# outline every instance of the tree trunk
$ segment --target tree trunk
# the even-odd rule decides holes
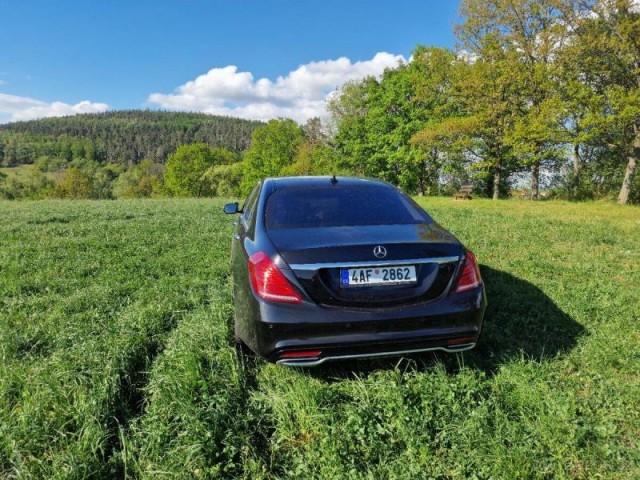
[[[426,167],[426,163],[424,160],[420,162],[420,166],[419,169],[420,169],[418,181],[419,185],[419,194],[421,197],[425,195],[425,180],[426,172],[425,174]]]
[[[634,125],[635,136],[631,153],[628,157],[628,160],[624,178],[618,198],[617,203],[623,205],[627,203],[637,166],[637,158],[640,153],[640,127]]]
[[[500,173],[499,170],[496,169],[493,175],[493,200],[498,200],[499,198]]]
[[[635,172],[637,165],[637,160],[634,155],[629,155],[625,175],[620,192],[618,198],[617,203],[623,205],[627,203],[631,188]]]
[[[581,160],[579,150],[579,144],[575,144],[573,147],[573,170],[574,176],[573,180],[572,185],[575,190],[578,190],[580,186],[580,182]]]
[[[538,198],[539,194],[539,166],[540,168],[539,162],[534,162],[531,167],[531,199],[533,200]]]

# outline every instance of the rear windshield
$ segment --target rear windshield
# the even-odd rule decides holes
[[[265,223],[266,229],[351,226],[362,226],[427,223],[431,221],[427,214],[411,200],[392,188],[381,186],[328,186],[306,188],[294,187],[278,190],[269,196],[266,206]]]

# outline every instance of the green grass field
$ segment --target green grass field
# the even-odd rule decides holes
[[[0,202],[0,478],[346,478],[353,479],[482,478],[640,478],[640,208],[604,204],[434,199],[419,199],[431,214],[478,255],[490,302],[482,342],[476,350],[457,355],[433,354],[400,359],[334,364],[311,370],[295,370],[264,363],[236,351],[231,341],[233,302],[229,286],[229,252],[232,218],[222,215],[220,200],[71,201]]]

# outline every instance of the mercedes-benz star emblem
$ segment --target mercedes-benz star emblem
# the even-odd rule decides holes
[[[385,247],[381,245],[377,245],[379,246],[374,247],[373,252],[374,256],[379,259],[385,258],[387,255],[387,251]]]

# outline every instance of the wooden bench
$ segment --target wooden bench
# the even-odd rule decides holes
[[[459,199],[467,199],[472,200],[471,193],[473,189],[473,185],[463,185],[459,190],[454,196],[456,200]]]

